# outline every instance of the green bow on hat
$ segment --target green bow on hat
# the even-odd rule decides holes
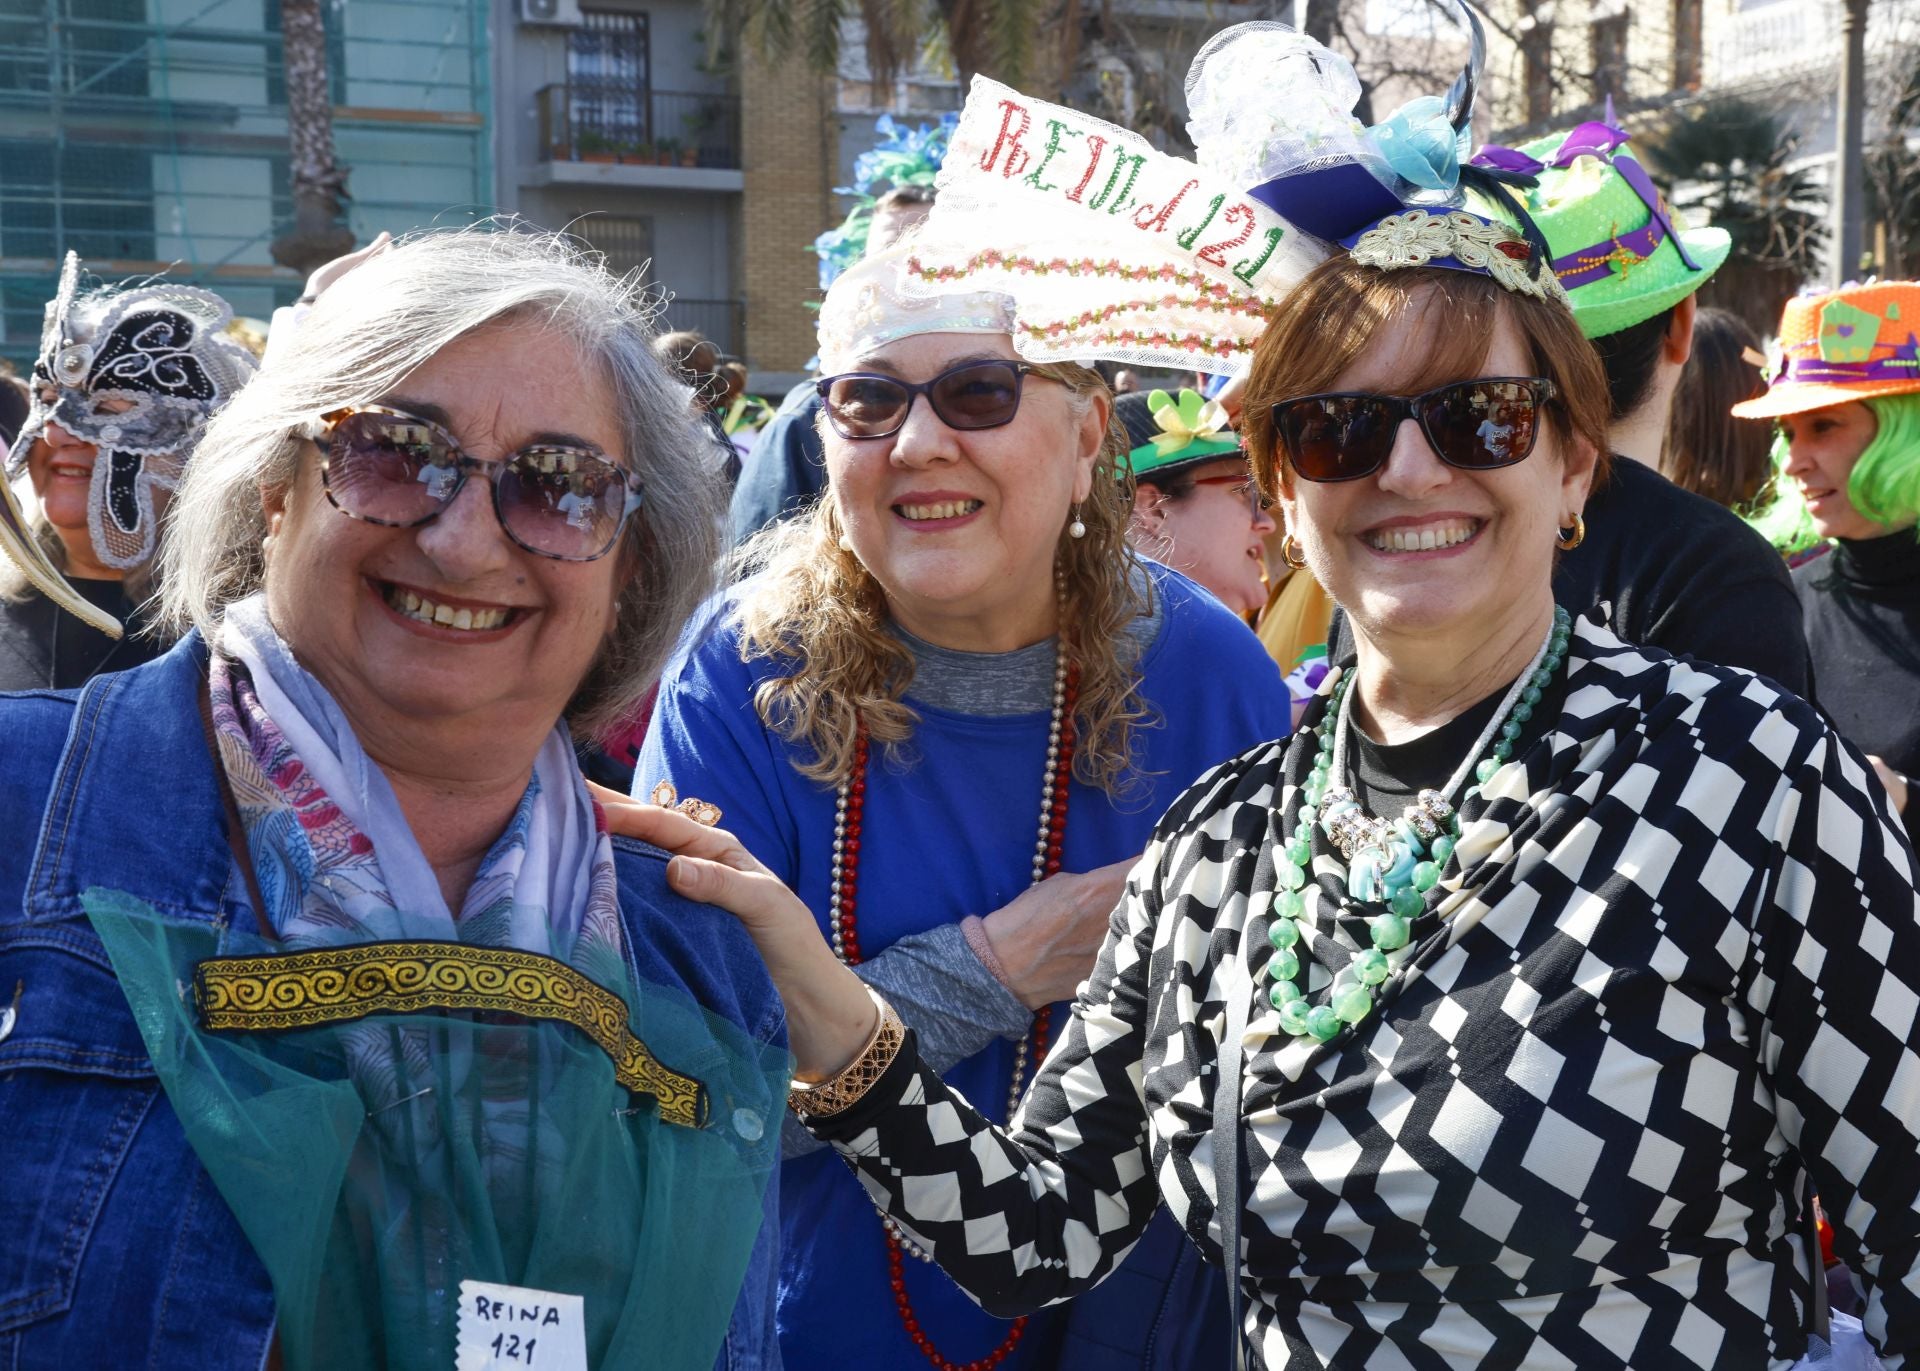
[[[1192,389],[1181,389],[1177,399],[1161,389],[1149,392],[1146,403],[1159,432],[1149,441],[1132,449],[1128,455],[1129,464],[1136,477],[1164,473],[1167,469],[1238,452],[1241,446],[1225,410],[1217,401],[1205,399]]]

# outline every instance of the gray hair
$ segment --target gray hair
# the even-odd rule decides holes
[[[320,415],[345,406],[375,402],[452,342],[491,322],[526,321],[554,330],[601,367],[617,411],[628,464],[645,482],[645,505],[627,526],[618,555],[633,573],[620,594],[613,629],[565,712],[576,736],[603,736],[626,719],[651,687],[686,622],[713,586],[725,498],[713,442],[698,426],[692,394],[657,361],[652,346],[658,312],[636,274],[620,278],[568,238],[507,225],[499,232],[484,226],[413,234],[357,267],[325,292],[284,347],[209,425],[176,492],[159,557],[158,617],[177,633],[194,626],[213,638],[229,605],[261,588],[265,577],[263,491],[285,490],[295,478],[309,425]]]

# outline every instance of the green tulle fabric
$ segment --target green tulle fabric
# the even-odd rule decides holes
[[[630,1028],[662,1062],[702,1082],[710,1105],[703,1127],[664,1123],[652,1100],[621,1088],[608,1055],[572,1025],[473,1012],[384,1015],[284,1032],[209,1033],[201,1028],[192,991],[195,965],[207,958],[276,952],[254,936],[165,919],[148,905],[120,893],[94,890],[83,899],[137,1020],[162,1085],[193,1146],[271,1276],[278,1309],[278,1338],[286,1371],[447,1371],[454,1366],[461,1281],[484,1281],[583,1297],[589,1364],[598,1370],[711,1367],[719,1350],[763,1216],[766,1188],[776,1166],[788,1057],[702,1010],[681,990],[622,979],[610,988],[630,1007]]]

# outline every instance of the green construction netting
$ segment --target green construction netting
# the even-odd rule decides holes
[[[593,1368],[708,1368],[716,1357],[763,1216],[764,1191],[776,1165],[788,1058],[702,1010],[681,991],[627,980],[611,988],[630,1006],[630,1028],[663,1063],[703,1083],[711,1105],[702,1128],[663,1123],[653,1103],[618,1086],[610,1058],[573,1025],[475,1013],[388,1014],[284,1032],[207,1033],[199,1025],[192,989],[196,964],[209,957],[276,952],[253,936],[163,918],[149,906],[119,892],[89,891],[83,900],[136,1017],[161,1083],[191,1142],[271,1276],[278,1307],[278,1336],[287,1371],[451,1370],[463,1280],[583,1297],[587,1360]]]

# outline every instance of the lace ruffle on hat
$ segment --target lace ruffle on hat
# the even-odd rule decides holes
[[[817,325],[821,369],[828,374],[849,368],[867,354],[899,338],[928,333],[1010,334],[1015,326],[1012,302],[1008,297],[991,291],[960,290],[941,294],[909,293],[910,261],[914,250],[909,241],[865,259],[835,279],[820,309]]]
[[[1234,184],[1157,150],[1133,132],[1074,110],[1036,100],[976,75],[937,183],[939,196],[921,232],[908,241],[903,291],[924,298],[945,299],[953,291],[991,291],[1010,303],[1012,343],[1022,356],[1035,361],[1104,358],[1131,364],[1232,373],[1245,369],[1267,312],[1325,252]]]

